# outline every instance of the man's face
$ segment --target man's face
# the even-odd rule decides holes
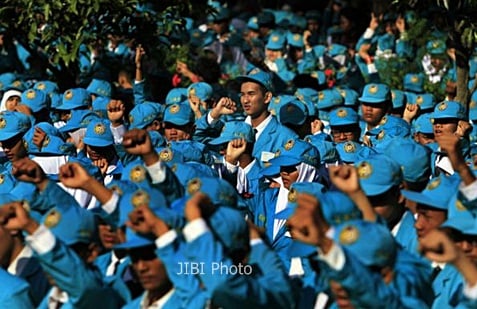
[[[133,267],[134,270],[141,284],[146,291],[152,291],[160,289],[164,284],[169,282],[169,280],[163,263],[156,257],[154,246],[149,246],[131,250],[130,255]]]
[[[447,213],[446,211],[433,208],[423,205],[417,204],[417,218],[414,225],[419,239],[424,236],[431,230],[440,226],[445,221],[447,217]]]
[[[283,55],[282,51],[278,50],[266,49],[265,52],[266,59],[273,62],[277,60],[278,58],[282,58],[283,56]]]
[[[245,113],[253,119],[259,117],[267,112],[267,106],[270,101],[271,97],[270,92],[263,93],[261,88],[259,84],[252,82],[244,82],[241,86],[241,93],[240,100]]]
[[[454,118],[443,118],[441,119],[434,119],[433,128],[435,137],[438,137],[442,135],[455,133],[457,130],[458,123],[458,119]]]
[[[299,173],[296,166],[282,166],[280,169],[280,175],[282,179],[283,184],[286,189],[290,189],[290,186],[297,181],[298,177],[299,177]]]
[[[418,132],[414,134],[414,140],[422,145],[424,145],[432,143],[435,141],[434,138],[434,134],[426,134],[419,132]]]
[[[124,232],[119,228],[115,229],[108,225],[104,224],[99,224],[98,227],[98,232],[101,243],[105,249],[112,249],[114,245],[124,242],[125,240]]]
[[[191,126],[190,124],[181,126],[169,122],[165,122],[164,125],[164,134],[167,140],[170,141],[176,141],[187,140],[191,139]]]
[[[385,116],[386,112],[386,105],[383,103],[370,104],[366,103],[362,103],[361,105],[363,120],[371,127],[375,127],[380,123],[381,119]]]
[[[337,143],[343,143],[349,141],[353,141],[358,142],[359,140],[359,133],[357,129],[349,126],[333,126],[331,130],[331,134],[334,142]]]
[[[22,134],[17,134],[16,136],[9,138],[11,139],[5,140],[0,142],[0,145],[3,149],[9,161],[13,162],[18,160],[27,156],[27,152],[23,143]]]

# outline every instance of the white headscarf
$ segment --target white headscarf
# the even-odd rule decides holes
[[[11,90],[6,91],[2,97],[0,105],[0,112],[7,110],[6,105],[7,100],[11,97],[14,96],[22,97],[21,96],[21,92],[13,89]]]
[[[298,175],[297,182],[312,182],[316,180],[318,176],[318,172],[317,168],[308,164],[301,162],[297,167]],[[289,190],[283,186],[282,180],[280,176],[276,181],[281,184],[279,191],[275,209],[275,213],[278,213],[282,211],[287,207],[288,201],[288,196]],[[285,219],[275,219],[274,221],[273,236],[273,240],[280,229],[285,225],[286,221]]]

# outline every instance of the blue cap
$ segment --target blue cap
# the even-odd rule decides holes
[[[297,88],[294,94],[295,97],[302,101],[309,102],[313,103],[311,104],[316,104],[318,99],[318,91],[312,88]]]
[[[31,109],[33,113],[36,113],[43,109],[47,109],[49,104],[49,98],[46,93],[40,90],[34,89],[28,89],[22,93],[21,100],[22,103],[26,105]]]
[[[404,76],[404,79],[403,84],[404,90],[419,93],[423,92],[424,79],[424,75],[421,73],[416,74],[414,73],[409,73]]]
[[[406,103],[406,97],[403,91],[398,90],[394,89],[391,89],[391,96],[393,105],[393,109],[397,109],[405,107]]]
[[[474,212],[467,209],[459,199],[455,193],[449,201],[447,220],[440,227],[452,228],[460,232],[465,235],[477,236],[477,229],[476,216]]]
[[[445,101],[436,105],[432,114],[431,120],[432,119],[453,118],[462,119],[466,119],[466,115],[465,108],[463,105],[458,102],[454,101]]]
[[[54,92],[52,93],[50,93],[50,99],[51,103],[50,108],[52,111],[58,109],[56,108],[62,104],[62,94]]]
[[[25,136],[25,141],[27,150],[29,154],[38,155],[44,155],[59,156],[63,155],[72,156],[77,156],[76,147],[74,144],[65,142],[63,139],[57,136],[47,134],[40,149],[33,142],[32,135],[31,138],[27,138],[27,134],[31,132],[33,135],[34,131],[30,130]]]
[[[426,48],[429,54],[434,55],[438,55],[445,54],[445,53],[447,49],[445,41],[437,39],[433,40],[427,41]]]
[[[348,88],[337,88],[340,93],[344,99],[344,105],[347,106],[356,106],[358,101],[359,94],[355,90]]]
[[[249,230],[248,225],[241,212],[235,209],[228,207],[218,207],[208,220],[209,226],[214,232],[214,234],[224,246],[227,252],[231,252],[237,250],[242,250],[249,247]]]
[[[262,171],[262,175],[267,176],[271,176],[279,174],[281,166],[292,166],[297,165],[301,163],[305,163],[315,167],[319,167],[321,161],[319,151],[311,144],[307,142],[297,139],[290,139],[280,147],[276,153],[274,158],[267,162],[265,166],[266,166]]]
[[[278,120],[280,120],[279,115],[280,117],[280,109],[283,105],[296,99],[296,97],[292,95],[291,95],[281,94],[283,95],[274,96],[268,105],[268,109],[271,114],[277,117]]]
[[[0,141],[4,141],[9,139],[19,134],[27,132],[30,128],[32,124],[30,118],[26,115],[22,113],[18,112],[6,111],[2,111],[4,112],[0,112]]]
[[[140,160],[135,160],[125,165],[122,171],[120,180],[125,180],[130,182],[136,185],[141,188],[146,189],[150,189],[152,182],[148,172],[144,166],[143,162]]]
[[[41,81],[39,81],[34,84],[33,89],[41,90],[45,92],[46,94],[57,93],[59,90],[57,83],[51,81],[45,80]]]
[[[106,120],[100,119],[102,120],[95,120],[90,122],[87,126],[85,135],[83,141],[85,145],[100,147],[104,147],[109,146],[114,144],[114,139],[110,127],[110,122]]]
[[[94,94],[95,95],[105,97],[111,97],[112,91],[111,83],[105,80],[97,79],[92,79],[92,80],[86,89],[90,94]]]
[[[420,109],[425,111],[426,110],[433,110],[435,106],[435,99],[433,95],[429,93],[419,94],[408,93],[408,100],[410,104],[415,104],[419,105]]]
[[[148,133],[150,137],[152,146],[155,148],[162,147],[166,146],[166,141],[165,139],[158,131],[150,130]]]
[[[93,100],[92,105],[92,109],[99,117],[104,119],[108,119],[107,108],[110,101],[110,98],[106,97],[98,96]]]
[[[318,93],[318,98],[317,107],[320,111],[321,110],[329,109],[333,107],[342,106],[344,102],[344,98],[342,97],[340,93],[337,89],[333,88],[334,89],[326,89]]]
[[[57,206],[49,210],[42,218],[42,223],[53,232],[53,234],[67,245],[72,245],[78,243],[83,243],[88,244],[98,240],[95,217],[92,212],[89,211],[76,205],[63,205],[61,206]]]
[[[418,192],[406,190],[402,190],[401,192],[405,198],[420,204],[428,205],[428,206],[443,210],[447,210],[451,199],[455,194],[460,182],[460,178],[456,176],[450,176],[440,175],[440,176],[430,179],[426,187],[422,192]]]
[[[367,221],[359,220],[351,220],[341,225],[337,226],[335,231],[334,240],[348,250],[361,262],[366,266],[384,267],[394,265],[397,253],[398,246],[388,228],[384,225]]]
[[[431,173],[431,159],[431,153],[428,148],[410,139],[400,138],[394,138],[392,142],[384,149],[384,153],[399,164],[403,173],[403,179],[408,182],[420,182],[428,180]]]
[[[335,163],[340,160],[339,154],[337,151],[333,142],[322,139],[314,139],[309,136],[308,136],[303,139],[307,142],[311,143],[314,147],[316,147],[320,155],[321,161],[322,164],[329,163]]]
[[[357,142],[351,141],[346,141],[348,142],[341,143],[337,143],[335,147],[339,154],[340,159],[345,163],[349,164],[360,160],[359,152],[364,146]]]
[[[474,124],[477,124],[475,121],[476,119],[477,121],[477,90],[475,91],[474,91],[471,97],[471,99],[469,103],[469,119],[474,121]]]
[[[159,156],[159,159],[169,165],[171,165],[175,163],[184,163],[185,161],[184,157],[180,151],[173,150],[171,147],[161,147],[155,148],[155,149]]]
[[[318,86],[322,86],[326,84],[327,80],[326,74],[323,71],[319,70],[318,71],[314,71],[309,75],[313,78],[317,80],[317,82]]]
[[[346,54],[348,49],[346,46],[339,44],[334,43],[336,44],[331,44],[328,48],[327,52],[329,56],[334,57],[340,55],[344,55]],[[330,29],[332,29],[331,27]]]
[[[324,45],[316,45],[312,47],[313,53],[316,58],[323,57],[325,54],[326,50],[326,46]]]
[[[248,82],[252,82],[257,83],[261,85],[268,91],[273,91],[272,75],[269,73],[261,70],[257,68],[251,70],[247,75],[243,75],[236,78],[241,83]]]
[[[186,190],[185,195],[187,198],[191,196],[197,192],[201,192],[205,194],[210,198],[211,202],[215,205],[225,206],[235,208],[237,207],[238,195],[236,190],[231,184],[224,180],[216,177],[198,177],[189,180],[186,186]]]
[[[417,132],[425,134],[433,134],[433,124],[431,120],[431,118],[432,114],[428,113],[427,114],[423,114],[418,117],[414,122],[413,125],[414,127],[414,131]]]
[[[170,141],[167,146],[175,153],[180,153],[183,158],[183,162],[193,161],[198,162],[203,162],[205,161],[204,157],[205,145],[199,142],[190,140],[183,140],[179,141]]]
[[[303,36],[301,34],[295,33],[288,33],[287,38],[288,44],[294,47],[299,48],[304,48]]]
[[[351,108],[347,107],[340,107],[333,109],[329,114],[329,123],[331,127],[340,126],[359,125],[359,117],[356,111]]]
[[[139,206],[146,205],[155,211],[159,209],[167,208],[168,204],[166,199],[162,192],[158,189],[153,187],[147,188],[149,189],[142,188],[132,191],[124,192],[120,197],[118,207],[119,205],[119,218],[116,226],[122,226],[128,221],[128,217],[129,213]],[[160,218],[167,222],[166,218]]]
[[[396,40],[394,34],[391,34],[387,33],[380,36],[379,37],[377,41],[377,46],[379,50],[384,52],[387,51],[393,51],[395,47],[395,42]]]
[[[402,180],[402,172],[400,167],[397,163],[387,156],[382,154],[374,154],[363,160],[355,163],[360,181],[361,186],[367,196],[373,196],[381,194],[387,191],[394,186],[401,184]]]
[[[95,113],[89,110],[72,110],[70,115],[71,115],[69,119],[64,126],[59,128],[59,131],[64,133],[73,131],[77,130],[81,128],[86,128],[90,122],[95,121],[99,121],[100,117]]]
[[[296,182],[290,185],[290,189],[288,193],[288,200],[287,207],[283,210],[277,213],[274,217],[276,219],[287,219],[292,216],[297,206],[297,198],[298,194],[306,194],[311,195],[317,198],[321,202],[321,198],[326,189],[322,184],[314,182]]]
[[[211,22],[218,21],[227,20],[231,18],[230,10],[227,8],[219,4],[212,4],[212,5],[215,10],[216,11],[212,13],[207,16],[207,20]],[[209,4],[212,3],[216,3],[214,2],[209,2]]]
[[[166,105],[178,104],[187,100],[187,88],[172,88],[168,93],[165,100]]]
[[[276,24],[275,23],[275,16],[272,12],[268,11],[263,11],[257,15],[257,22],[259,26],[264,25]]]
[[[130,129],[138,128],[139,129],[143,129],[149,125],[161,115],[163,111],[163,106],[157,103],[151,103],[144,103],[136,105],[129,113],[129,117]]]
[[[279,112],[279,119],[282,124],[302,125],[310,115],[316,114],[315,108],[311,101],[308,105],[305,101],[301,101],[297,99],[286,103],[281,106]]]
[[[384,84],[377,84],[373,83],[371,84],[367,84],[364,88],[362,95],[359,99],[361,102],[368,103],[380,103],[391,100],[391,95],[390,90],[388,86]]]
[[[63,97],[62,104],[56,107],[59,110],[70,110],[82,108],[87,108],[91,102],[91,98],[89,94],[86,89],[82,88],[73,88],[64,92]]]
[[[255,135],[252,127],[248,124],[244,122],[240,121],[233,121],[231,122],[226,122],[220,135],[220,136],[208,142],[209,144],[213,145],[217,145],[224,144],[236,139],[243,139],[249,143],[255,143]]]
[[[247,28],[251,30],[257,31],[259,30],[258,21],[257,17],[255,16],[254,16],[250,18],[249,19],[247,23]]]
[[[285,48],[286,40],[286,36],[281,33],[277,31],[274,31],[269,37],[266,45],[265,46],[266,49],[275,50],[282,50]]]
[[[0,173],[0,195],[5,195],[10,193],[14,187],[16,183],[15,179],[9,171],[5,170]],[[2,203],[0,199],[0,205],[2,205],[6,203],[8,203],[8,201],[6,201]]]
[[[210,84],[209,84],[205,82],[195,82],[197,83],[192,83],[187,89],[187,93],[189,97],[193,96],[197,96],[200,100],[200,101],[204,102],[208,100],[212,97],[213,93],[213,89]]]
[[[164,122],[168,122],[180,126],[188,124],[194,122],[194,116],[193,112],[188,103],[180,103],[176,104],[173,104],[166,107],[163,120]]]
[[[11,88],[17,88],[19,87],[14,87],[13,85],[17,79],[16,75],[15,74],[10,72],[5,72],[7,73],[0,74],[0,91],[4,91]]]
[[[128,250],[140,248],[144,247],[153,246],[154,244],[154,238],[148,235],[142,235],[135,232],[131,229],[126,227],[126,231],[125,235],[126,241],[115,245],[112,247],[116,250],[123,250],[128,249]]]
[[[195,178],[201,177],[203,174],[202,170],[198,169],[195,165],[187,163],[175,163],[171,165],[171,169],[177,177],[179,181],[183,187],[187,187],[187,184],[190,179]]]

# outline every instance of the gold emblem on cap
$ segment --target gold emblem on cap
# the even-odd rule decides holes
[[[433,49],[434,48],[438,48],[440,46],[440,42],[438,41],[433,41],[432,44]]]
[[[288,202],[293,203],[295,203],[297,200],[297,191],[293,188],[289,191],[288,196]]]
[[[419,95],[416,97],[416,104],[421,105],[423,102],[423,97]]]
[[[354,153],[356,151],[356,147],[355,147],[354,143],[350,142],[346,142],[344,145],[344,151],[347,153]]]
[[[340,94],[342,97],[346,97],[346,90],[344,89],[339,89]]]
[[[419,80],[418,76],[414,75],[412,75],[411,78],[411,82],[413,83],[417,83]]]
[[[21,81],[17,80],[13,82],[13,86],[16,87],[20,87],[21,85]]]
[[[378,139],[376,140],[380,140],[383,139],[385,134],[384,130],[381,130],[378,134],[376,138]]]
[[[281,100],[281,97],[275,97],[274,99],[274,103],[277,104],[279,104]]]
[[[145,180],[146,178],[146,171],[144,167],[140,165],[138,165],[131,169],[130,174],[130,180],[134,182],[141,182]]]
[[[73,95],[73,94],[72,90],[67,90],[65,93],[64,98],[68,100],[72,99]]]
[[[374,84],[370,86],[368,90],[368,91],[370,94],[374,94],[378,92],[378,86]]]
[[[180,108],[181,107],[177,104],[173,104],[175,105],[171,105],[169,109],[169,111],[171,114],[175,114],[179,112]]]
[[[200,190],[202,184],[200,179],[198,178],[193,178],[188,182],[187,189],[188,194],[191,195]]]
[[[469,109],[473,109],[477,107],[477,102],[472,100],[473,101],[470,101],[469,105]]]
[[[275,36],[277,35],[271,37],[272,42],[278,42],[279,40],[279,36]]]
[[[255,68],[251,71],[250,71],[248,75],[252,75],[257,74],[261,71],[260,70],[259,68]]]
[[[42,147],[45,147],[49,145],[50,141],[50,137],[47,135],[46,135],[42,144]]]
[[[445,102],[443,102],[439,104],[438,109],[440,111],[444,111],[447,107],[447,103]]]
[[[364,179],[368,178],[372,173],[372,166],[367,162],[363,162],[358,165],[357,170],[359,178]]]
[[[149,206],[150,201],[150,197],[148,193],[142,190],[137,190],[133,195],[131,199],[131,203],[134,208],[144,205]]]
[[[391,93],[391,98],[394,100],[396,96],[395,91],[392,90]]]
[[[51,228],[56,226],[59,222],[61,218],[61,213],[54,209],[50,211],[46,216],[43,223],[46,227]]]
[[[433,190],[439,186],[441,182],[441,178],[439,177],[437,178],[436,178],[430,181],[426,187],[427,190]]]
[[[379,124],[380,125],[384,125],[387,121],[387,116],[384,116],[381,120]]]
[[[29,89],[31,90],[28,90],[26,94],[26,98],[31,100],[35,98],[36,96],[36,94],[34,90],[33,89]]]
[[[355,243],[359,237],[359,230],[354,226],[349,225],[344,228],[340,233],[339,238],[340,243],[344,245],[349,245]]]
[[[318,93],[318,98],[319,100],[323,100],[325,97],[325,93],[322,91]]]
[[[128,118],[129,118],[129,122],[130,124],[134,122],[134,118],[133,115],[130,114]]]
[[[4,183],[5,179],[5,175],[4,174],[0,174],[0,185]]]
[[[455,203],[456,209],[460,211],[466,211],[467,209],[460,200],[457,199]]]
[[[2,117],[0,117],[0,129],[2,129],[6,127],[7,123],[6,119]]]
[[[94,133],[98,135],[102,135],[104,134],[106,129],[104,125],[105,124],[99,123],[95,125],[94,129]]]
[[[172,150],[168,148],[165,148],[160,152],[159,157],[161,161],[168,162],[172,160],[173,156]]]
[[[176,163],[172,165],[171,168],[172,172],[176,173],[178,169],[178,165]]]
[[[339,109],[337,112],[337,116],[341,118],[343,118],[347,116],[347,111],[344,109]]]
[[[292,139],[290,139],[285,143],[284,148],[284,149],[288,151],[288,150],[292,149],[295,143],[296,142]]]
[[[299,34],[295,34],[293,37],[293,40],[298,41],[300,40],[301,36]]]
[[[36,88],[40,90],[44,90],[46,87],[47,86],[43,83],[42,82],[38,83]]]

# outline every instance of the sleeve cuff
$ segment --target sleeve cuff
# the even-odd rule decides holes
[[[477,300],[477,284],[476,284],[473,286],[471,286],[466,282],[464,285],[463,293],[466,298],[473,300]]]
[[[467,186],[465,186],[463,182],[460,183],[459,188],[460,191],[467,200],[471,201],[477,199],[477,180],[474,181],[474,182]]]
[[[367,28],[363,35],[364,40],[365,39],[369,39],[373,37],[375,31],[369,28]]]
[[[210,115],[210,111],[208,114],[207,112],[207,122],[210,126],[211,125],[215,124],[218,120],[219,119],[215,119]]]
[[[250,242],[250,246],[254,246],[260,244],[264,243],[262,242],[264,241],[260,238],[256,239],[251,239]]]
[[[114,191],[111,197],[106,203],[101,206],[104,211],[108,214],[112,214],[116,209],[118,204],[119,198],[118,194],[115,192]]]
[[[333,243],[331,248],[329,252],[325,255],[319,248],[318,251],[318,255],[321,260],[325,262],[333,269],[337,271],[339,271],[343,269],[346,259],[343,249],[338,245],[334,243]]]
[[[149,166],[145,166],[146,169],[151,177],[153,185],[154,184],[161,183],[165,181],[166,175],[166,167],[161,163],[163,162],[159,161]]]
[[[134,83],[135,85],[144,83],[144,79],[143,79],[140,81],[135,80]]]
[[[125,134],[126,130],[125,126],[123,125],[117,126],[119,127],[113,127],[111,124],[110,127],[113,136],[114,142],[115,144],[119,144],[122,143],[123,139],[123,135]]]
[[[174,230],[170,230],[164,234],[156,239],[155,243],[157,248],[160,249],[165,247],[171,244],[177,237],[177,232]]]
[[[37,253],[41,255],[45,254],[51,251],[55,245],[56,241],[56,238],[52,232],[45,226],[42,223],[38,228],[33,234],[26,236],[25,240],[30,247]]]
[[[209,231],[209,229],[204,219],[200,218],[195,220],[194,220],[186,224],[183,230],[183,234],[187,242],[191,242],[198,238],[205,233]]]
[[[231,173],[235,173],[237,171],[238,167],[237,165],[234,165],[230,163],[225,160],[225,157],[223,158],[226,169]]]

